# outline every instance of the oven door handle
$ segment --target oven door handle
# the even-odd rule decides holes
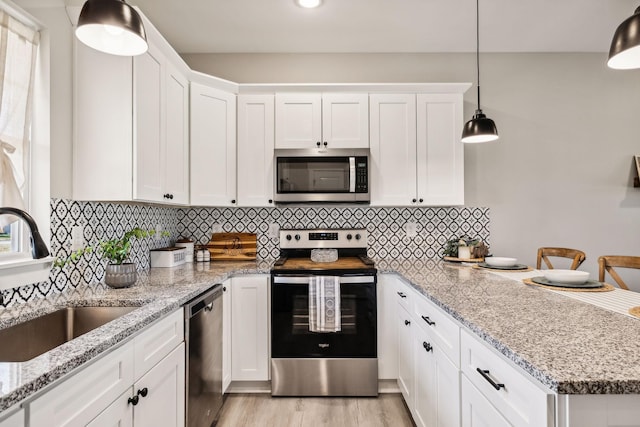
[[[273,278],[273,284],[309,284],[311,276],[307,275],[293,276],[284,276],[275,275]],[[374,283],[374,278],[371,276],[339,276],[340,283],[343,284]]]

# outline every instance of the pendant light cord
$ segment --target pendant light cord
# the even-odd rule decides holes
[[[477,91],[478,105],[477,109],[481,112],[480,101],[480,77],[479,54],[479,0],[476,0],[476,57],[477,79]]]

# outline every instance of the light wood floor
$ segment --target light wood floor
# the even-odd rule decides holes
[[[272,397],[268,394],[231,394],[227,398],[223,406],[217,427],[315,427],[320,426],[343,427],[410,427],[415,426],[405,405],[400,394],[381,394],[376,398],[300,398]]]

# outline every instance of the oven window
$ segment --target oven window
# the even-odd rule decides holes
[[[377,328],[375,283],[367,284],[341,284],[340,291],[341,330],[337,332],[311,332],[309,326],[308,284],[277,284],[272,282],[272,305],[271,309],[272,325],[272,358],[356,357],[377,357]]]
[[[349,192],[350,187],[349,176],[349,157],[339,157],[313,158],[305,157],[301,158],[281,157],[277,159],[277,193],[334,193]]]

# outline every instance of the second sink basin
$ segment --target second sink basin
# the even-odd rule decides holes
[[[22,323],[0,330],[0,362],[23,362],[34,358],[77,337],[103,325],[138,308],[129,306],[125,307],[67,307]]]

